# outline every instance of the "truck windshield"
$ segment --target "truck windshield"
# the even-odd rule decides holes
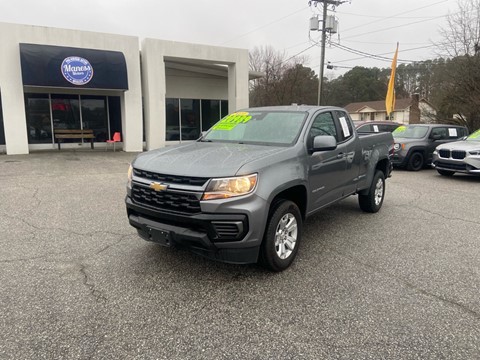
[[[428,131],[428,127],[422,126],[415,126],[409,125],[411,126],[401,126],[395,130],[392,134],[394,138],[407,138],[420,139],[424,137],[426,135]]]
[[[249,112],[238,112],[228,115],[215,124],[201,140],[204,141],[219,141],[249,143],[268,145],[290,145],[294,143],[298,137],[307,116],[306,112],[259,111]]]

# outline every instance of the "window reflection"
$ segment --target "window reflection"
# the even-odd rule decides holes
[[[54,94],[51,96],[52,100],[52,107],[53,121],[54,129],[80,129],[80,117],[79,100],[77,95],[58,95]]]
[[[108,133],[110,119],[110,129],[112,132],[122,132],[121,121],[120,96],[104,96],[82,95],[79,99],[79,95],[55,94],[51,94],[51,103],[49,99],[49,94],[43,94],[25,93],[25,107],[27,124],[28,140],[30,144],[47,143],[53,143],[52,128],[53,122],[53,129],[92,129],[96,136],[94,142],[102,142],[112,137]],[[82,139],[64,139],[64,142],[72,142],[77,143],[82,142]]]
[[[202,131],[205,131],[211,128],[220,118],[220,100],[201,100],[202,107],[201,105],[202,111]]]
[[[25,98],[26,108],[26,116],[28,137],[29,143],[35,144],[38,143],[52,143],[52,137],[50,115],[49,100],[47,95],[39,94],[26,94]]]
[[[228,101],[224,100],[211,100],[168,98],[166,100],[166,141],[191,140],[196,140],[200,136],[200,132],[209,130],[212,126],[228,113]]]
[[[179,114],[179,98],[171,98],[166,100],[166,141],[180,140]]]
[[[194,140],[198,138],[200,134],[200,100],[185,99],[181,99],[181,136],[182,140]]]
[[[101,142],[105,141],[109,138],[108,134],[107,125],[107,114],[106,101],[105,97],[101,96],[82,96],[81,99],[82,115],[83,129],[93,129],[95,136],[95,141]]]

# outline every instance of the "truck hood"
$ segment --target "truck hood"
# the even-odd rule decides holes
[[[177,175],[197,177],[224,177],[237,175],[238,170],[247,163],[276,154],[280,151],[285,150],[285,147],[281,147],[227,143],[211,142],[196,142],[183,145],[178,145],[159,149],[143,153],[137,156],[132,165],[136,168],[157,173],[173,175]]]
[[[418,142],[424,141],[424,138],[408,138],[398,137],[394,137],[394,142],[397,143],[406,143],[404,144]]]

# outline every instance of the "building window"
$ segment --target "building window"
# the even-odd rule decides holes
[[[219,120],[221,116],[220,107],[220,100],[201,100],[201,112],[202,118],[201,116],[202,121],[201,123],[202,131],[205,131],[209,129]]]
[[[228,101],[226,100],[221,100],[221,113],[220,118],[222,118],[229,114],[228,107]]]
[[[199,137],[200,133],[200,100],[186,99],[180,99],[181,109],[181,140],[195,140]]]
[[[180,126],[179,101],[181,101],[177,98],[167,98],[166,101],[166,141],[180,140]]]
[[[166,141],[196,140],[200,136],[200,132],[209,130],[215,123],[228,114],[228,101],[224,100],[208,100],[190,99],[166,98]]]
[[[55,94],[39,94],[25,93],[25,103],[28,138],[29,144],[52,143],[56,142],[53,135],[55,129],[93,129],[95,136],[94,142],[102,142],[111,138],[113,132],[122,132],[121,122],[120,97],[116,96],[108,97],[104,96]],[[64,142],[82,143],[83,139],[64,139]]]
[[[108,131],[108,119],[106,99],[105,96],[81,96],[81,106],[82,124],[84,129],[92,129],[94,133],[95,137],[95,141],[103,142],[110,138]]]
[[[28,141],[30,144],[47,143],[53,143],[51,118],[50,109],[50,102],[48,94],[25,94],[26,117]]]

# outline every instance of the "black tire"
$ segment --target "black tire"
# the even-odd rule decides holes
[[[279,272],[288,268],[294,260],[299,248],[302,232],[302,218],[301,213],[298,207],[294,202],[286,200],[282,200],[273,204],[273,207],[269,218],[261,247],[260,260],[262,265],[272,271]]]
[[[383,203],[385,192],[385,179],[384,174],[381,170],[377,170],[373,178],[372,183],[367,194],[358,194],[359,205],[362,210],[366,212],[375,213],[379,211]]]
[[[453,171],[443,170],[437,169],[437,171],[440,175],[445,176],[449,176],[449,177],[454,175],[455,172]]]
[[[422,169],[424,165],[424,157],[422,153],[418,152],[413,152],[415,153],[412,153],[408,160],[407,166],[407,170],[412,171],[418,171]]]

